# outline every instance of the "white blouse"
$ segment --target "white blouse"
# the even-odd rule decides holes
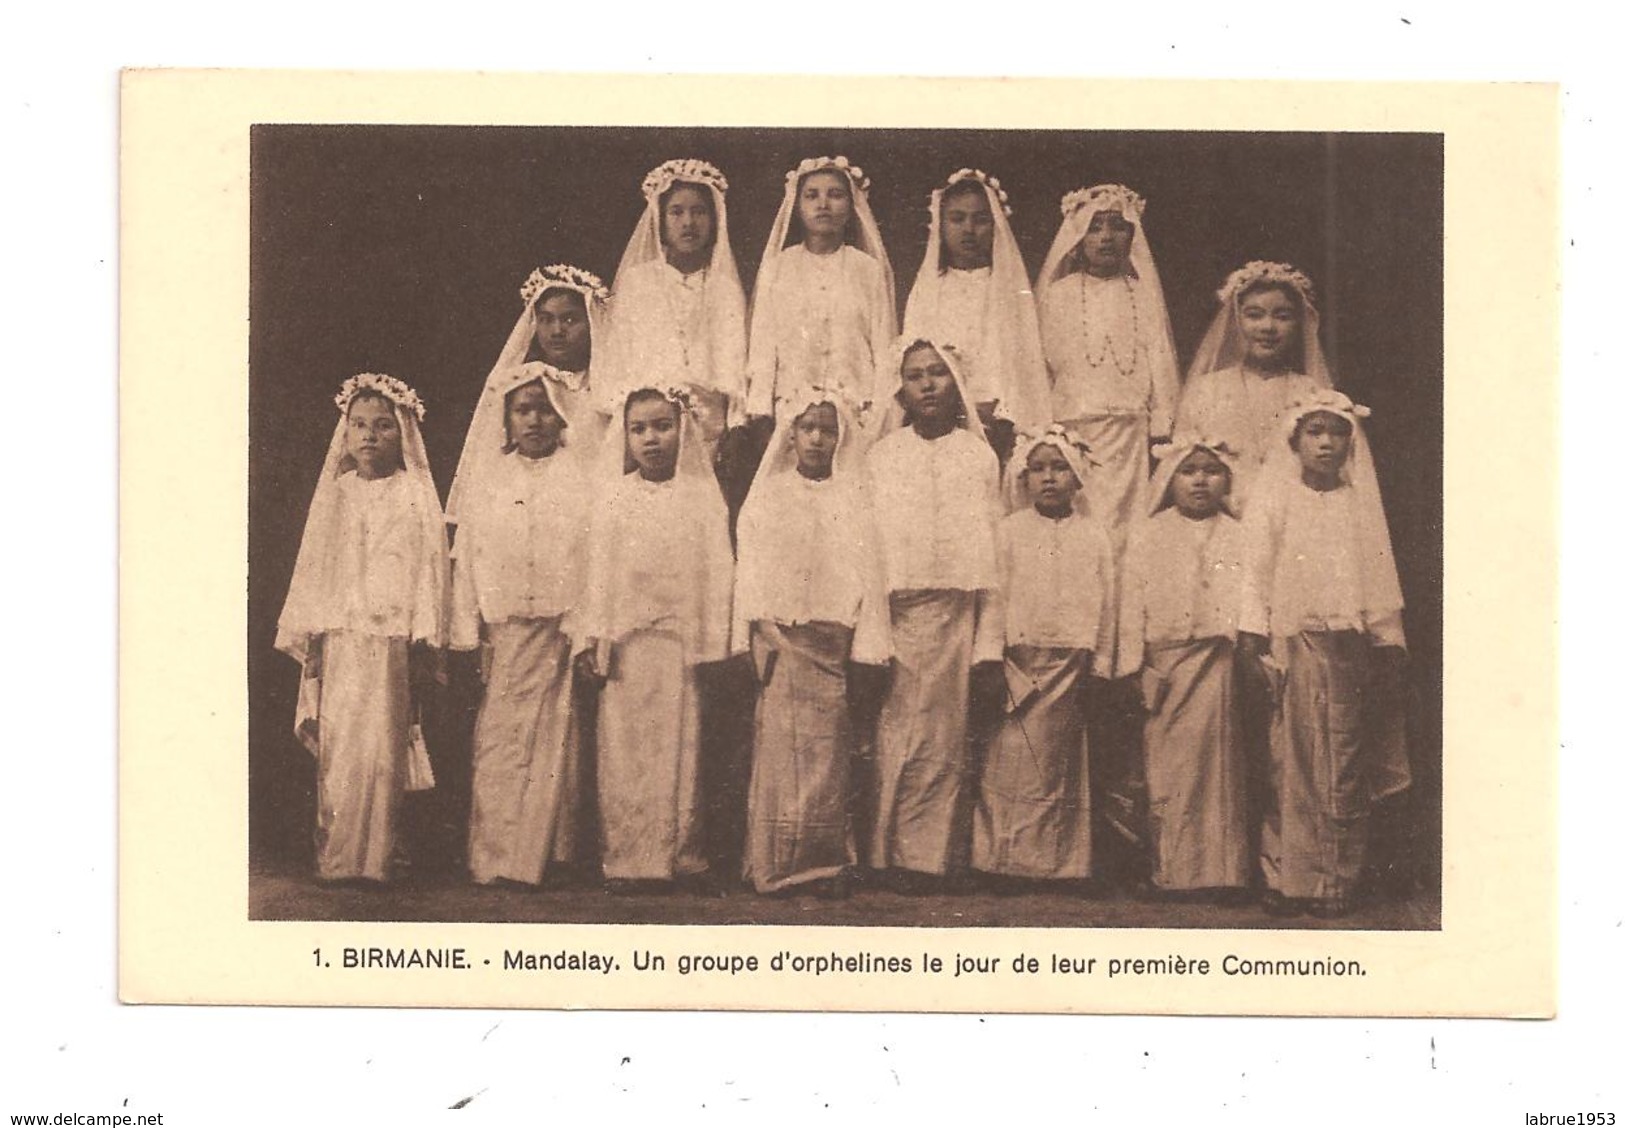
[[[1254,634],[1284,636],[1310,630],[1356,630],[1369,633],[1378,645],[1405,646],[1400,614],[1368,615],[1357,535],[1359,520],[1353,490],[1347,485],[1321,492],[1297,481],[1263,495],[1247,514],[1240,629]]]
[[[437,638],[441,593],[436,589],[426,555],[421,515],[417,512],[407,475],[402,472],[369,481],[350,471],[336,481],[339,511],[329,577],[333,589],[326,595],[335,614],[326,617],[332,628],[390,637]]]
[[[932,441],[920,437],[911,426],[888,434],[867,455],[875,517],[881,540],[887,590],[993,590],[998,584],[994,532],[1003,511],[999,494],[997,458],[987,444],[960,428]]]
[[[1150,646],[1215,638],[1235,638],[1241,605],[1242,527],[1237,519],[1222,511],[1206,519],[1190,519],[1171,506],[1159,512],[1133,530],[1125,568],[1121,623],[1126,646],[1138,642]]]
[[[529,459],[515,452],[507,453],[494,468],[458,529],[453,556],[452,647],[465,650],[479,644],[479,624],[521,619],[543,619],[566,615],[575,609],[581,599],[590,498],[586,478],[576,457],[562,450],[544,459]]]
[[[848,244],[830,255],[815,255],[799,244],[785,250],[778,258],[771,277],[759,281],[751,327],[747,410],[750,415],[773,416],[776,396],[790,389],[815,384],[842,389],[855,403],[876,402],[877,365],[895,335],[895,315],[880,262]]]
[[[630,267],[618,281],[610,308],[608,356],[613,358],[607,382],[614,384],[599,391],[607,399],[640,385],[640,381],[674,384],[736,396],[743,393],[745,374],[745,333],[743,300],[736,296],[732,308],[709,309],[718,298],[711,293],[709,268],[686,274],[659,258]]]
[[[1139,281],[1123,276],[1103,280],[1081,271],[1062,277],[1044,288],[1040,303],[1040,319],[1046,357],[1053,377],[1053,417],[1063,422],[1093,415],[1140,415],[1148,418],[1151,435],[1170,435],[1179,392],[1177,363],[1155,318],[1155,305],[1138,295]]]
[[[1006,645],[1024,645],[1098,651],[1109,624],[1112,595],[1112,549],[1109,537],[1096,521],[1077,511],[1059,520],[1046,517],[1029,507],[1006,516],[998,527],[999,601]]]

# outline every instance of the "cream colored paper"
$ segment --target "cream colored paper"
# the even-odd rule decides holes
[[[122,125],[120,997],[133,1002],[849,1010],[1550,1015],[1555,1005],[1555,503],[1557,327],[1556,88],[1528,86],[877,80],[825,84],[814,101],[795,80],[135,71],[125,76]],[[256,123],[819,125],[834,121],[855,127],[935,125],[1095,129],[1431,131],[1445,134],[1446,578],[1443,928],[1436,932],[1211,931],[250,922],[247,912],[246,531],[249,126]],[[344,970],[343,948],[464,948],[468,970]],[[1358,961],[1365,974],[1308,978],[1223,974],[1224,958]],[[608,953],[620,966],[614,974],[502,970],[506,951]],[[774,971],[774,955],[906,957],[908,973]],[[1479,503],[1468,455],[1519,434],[1517,474],[1498,474],[1494,506]],[[1210,960],[1210,974],[1106,975],[1111,958]],[[683,955],[758,959],[757,972],[680,974]],[[997,972],[954,976],[958,956],[1000,960]],[[1093,974],[1054,973],[1058,957],[1097,959]],[[663,955],[664,972],[634,971],[635,953]],[[1038,959],[1040,973],[1011,971],[1017,955]],[[1514,208],[1523,221],[1516,241],[1502,227]]]

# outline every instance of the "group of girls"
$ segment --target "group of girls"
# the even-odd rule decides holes
[[[281,621],[277,645],[304,664],[296,730],[318,758],[317,866],[322,879],[387,878],[402,791],[431,782],[412,704],[445,648],[480,651],[485,692],[474,735],[468,862],[474,881],[542,884],[552,864],[576,858],[583,805],[596,804],[604,878],[613,892],[706,883],[698,667],[747,659],[757,686],[743,875],[758,892],[843,896],[858,873],[901,892],[928,891],[969,870],[1008,886],[1086,882],[1095,871],[1094,825],[1139,784],[1152,889],[1172,893],[1262,888],[1271,912],[1347,913],[1364,867],[1371,802],[1408,785],[1402,725],[1379,691],[1405,645],[1390,541],[1358,407],[1330,386],[1310,281],[1285,263],[1250,262],[1224,281],[1214,322],[1182,383],[1139,195],[1117,184],[1070,192],[1035,291],[1009,227],[1008,195],[993,176],[963,168],[930,195],[931,240],[896,334],[893,277],[860,168],[838,156],[791,169],[748,309],[728,237],[725,177],[703,160],[667,161],[643,181],[646,209],[609,290],[583,269],[551,265],[525,281],[519,318],[482,390],[443,513],[423,454],[420,399],[397,379],[369,374],[347,380]],[[1090,744],[1125,742],[1098,714],[1096,686],[1138,677],[1137,718],[1111,772],[1090,769]],[[596,702],[596,789],[586,795],[581,770],[582,702]],[[1248,687],[1268,721],[1249,726]]]

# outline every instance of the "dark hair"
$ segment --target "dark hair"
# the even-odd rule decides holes
[[[1087,227],[1084,235],[1080,237],[1063,258],[1056,277],[1060,278],[1075,273],[1087,273],[1087,264],[1084,253],[1084,238],[1087,234]],[[1091,226],[1096,218],[1108,213],[1115,213],[1131,231],[1131,252],[1133,244],[1132,240],[1139,236],[1138,225],[1127,218],[1119,207],[1099,208],[1091,218]],[[1121,273],[1124,277],[1139,278],[1130,258],[1123,262]]]
[[[624,414],[628,413],[633,406],[639,403],[657,400],[675,407],[664,393],[656,389],[645,387],[633,391],[626,397]]]
[[[663,247],[666,240],[666,223],[665,210],[672,195],[679,189],[691,189],[701,194],[712,217],[712,226],[707,250],[714,248],[719,235],[717,211],[715,204],[715,197],[709,186],[698,182],[684,181],[675,181],[659,195],[657,208],[658,236]]]
[[[916,338],[902,350],[902,363],[906,364],[907,358],[915,352],[923,348],[929,349],[937,354],[944,364],[948,366],[951,375],[950,386],[959,403],[959,412],[956,416],[956,421],[969,418],[969,413],[972,409],[966,399],[958,378],[946,356],[944,348],[925,338]],[[898,404],[904,406],[904,426],[910,426],[914,422],[912,412],[908,411],[903,401],[902,387],[895,394]],[[901,376],[901,364],[897,375]]]
[[[832,166],[824,166],[800,175],[796,181],[794,204],[791,209],[790,218],[785,246],[792,246],[804,241],[806,233],[799,214],[799,203],[800,193],[807,179],[815,175],[827,173],[839,177],[846,186],[850,197],[855,198],[856,192],[851,179],[845,170]],[[849,214],[846,231],[849,231],[855,218],[855,203],[854,212]]]
[[[1296,311],[1301,321],[1305,312],[1305,304],[1302,294],[1293,286],[1285,282],[1271,279],[1261,279],[1238,291],[1236,299],[1238,305],[1250,295],[1272,291],[1279,292],[1286,296]]]
[[[344,413],[347,420],[355,405],[364,400],[374,400],[384,403],[398,419],[398,412],[395,412],[395,404],[389,397],[382,392],[374,388],[361,388],[353,394],[347,404]]]
[[[587,310],[587,299],[579,290],[565,286],[549,286],[541,291],[531,305],[533,309],[538,309],[549,300],[562,295],[571,297],[581,308],[584,314]]]
[[[1353,426],[1350,421],[1337,413],[1326,409],[1318,409],[1307,412],[1296,421],[1289,440],[1289,446],[1294,451],[1298,450],[1303,430],[1308,421],[1318,416],[1323,416],[1332,421],[1330,428],[1333,433],[1346,437],[1353,435]]]

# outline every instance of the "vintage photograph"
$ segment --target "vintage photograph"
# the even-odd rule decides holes
[[[246,918],[259,921],[1424,932],[1440,930],[1443,875],[1445,139],[1439,132],[859,128],[252,124],[247,187]]]

